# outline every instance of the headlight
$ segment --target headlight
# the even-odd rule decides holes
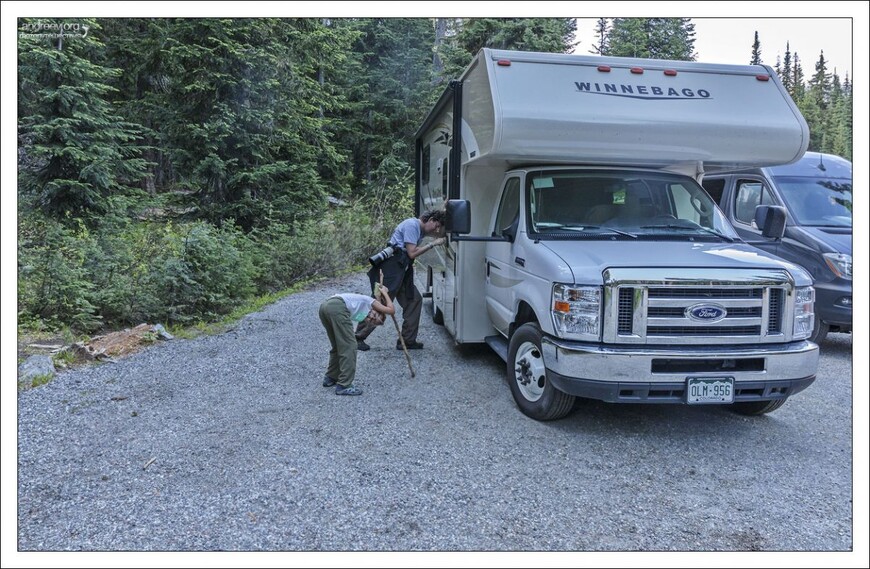
[[[850,255],[837,253],[827,253],[823,255],[826,263],[833,273],[838,277],[851,280],[852,278],[852,256]]]
[[[600,315],[601,291],[600,287],[591,287],[556,284],[553,289],[552,312],[555,332],[559,337],[596,341],[600,340]]]
[[[794,316],[793,339],[796,340],[805,339],[811,336],[814,325],[814,302],[815,296],[813,287],[801,287],[795,289],[795,311]]]

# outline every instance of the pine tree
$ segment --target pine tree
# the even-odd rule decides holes
[[[689,18],[615,18],[612,22],[612,27],[608,37],[609,41],[608,52],[604,55],[631,57],[694,61],[696,57],[694,49],[694,25]]]
[[[468,64],[474,54],[484,47],[500,49],[557,53],[567,53],[575,44],[576,21],[571,18],[473,18],[454,21],[455,33],[450,37],[446,51],[445,73],[455,78]]]
[[[590,48],[589,53],[600,55],[606,55],[609,51],[609,26],[606,18],[599,18],[596,23],[595,33],[597,40],[595,44]]]
[[[755,31],[754,40],[752,47],[752,51],[751,58],[749,63],[752,65],[758,65],[762,64],[761,51],[761,45],[759,39],[758,31]]]
[[[176,171],[184,172],[183,185],[194,193],[197,215],[221,226],[227,220],[247,230],[277,218],[288,222],[303,221],[325,208],[325,179],[338,179],[344,160],[332,142],[330,118],[340,110],[342,96],[331,91],[333,84],[321,81],[323,74],[332,74],[348,50],[340,35],[317,20],[284,20],[265,18],[257,19],[175,19],[160,55],[168,78],[163,109],[168,126],[162,131]]]
[[[793,55],[792,71],[792,75],[790,83],[792,87],[792,91],[791,93],[794,99],[798,100],[803,97],[806,89],[805,84],[801,61],[796,51]]]
[[[353,77],[346,88],[352,107],[344,118],[348,127],[343,136],[353,159],[354,186],[358,188],[372,180],[373,173],[385,159],[393,157],[407,164],[413,163],[413,135],[423,118],[423,112],[432,100],[430,93],[435,91],[432,79],[432,47],[435,40],[435,29],[433,20],[406,18],[380,18],[345,21],[342,25],[353,31],[357,38],[352,48],[359,58]]]
[[[831,130],[830,143],[827,150],[832,153],[852,160],[852,100],[851,89],[847,75],[841,87],[836,71],[833,75],[832,86],[832,97],[830,106],[831,122]]]
[[[814,101],[823,111],[827,108],[830,97],[830,89],[831,76],[827,71],[827,64],[822,51],[815,65],[815,73],[809,81],[809,90]]]
[[[116,90],[109,84],[121,73],[121,69],[106,67],[95,63],[104,47],[98,38],[101,28],[95,20],[79,20],[74,23],[86,26],[85,35],[62,36],[56,40],[22,37],[19,43],[19,134],[25,159],[18,175],[23,198],[60,219],[67,216],[89,218],[109,211],[120,197],[134,193],[133,184],[139,183],[145,174],[146,163],[141,157],[143,149],[139,144],[141,130],[139,126],[122,120],[110,99]],[[37,25],[39,20],[28,20]]]
[[[781,81],[787,92],[794,97],[793,87],[792,64],[792,57],[789,45],[787,41],[786,50],[783,59],[780,77]]]

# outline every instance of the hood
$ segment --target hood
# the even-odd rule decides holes
[[[799,230],[817,242],[823,244],[838,253],[852,254],[852,231],[848,228],[827,228],[808,226],[800,226]],[[825,247],[820,248],[825,251]]]
[[[651,268],[668,267],[679,268],[684,267],[750,269],[778,269],[787,270],[799,281],[810,278],[803,269],[789,262],[758,249],[742,243],[710,243],[659,241],[542,241],[541,244],[560,257],[576,275],[601,274],[606,268],[633,267],[647,267]]]

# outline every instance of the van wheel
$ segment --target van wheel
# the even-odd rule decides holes
[[[444,316],[441,310],[436,304],[434,294],[432,300],[432,319],[434,324],[439,325],[444,325]]]
[[[519,327],[511,337],[507,362],[507,374],[512,395],[521,412],[534,419],[544,421],[559,419],[569,414],[573,407],[575,397],[560,391],[553,386],[548,379],[541,348],[541,331],[537,324],[528,323]]]
[[[811,336],[809,340],[814,343],[819,344],[824,341],[831,327],[826,323],[822,322],[817,318],[815,318],[814,328]]]
[[[731,404],[731,410],[742,415],[760,415],[768,413],[780,408],[784,405],[787,400],[787,398],[767,401],[741,402]]]

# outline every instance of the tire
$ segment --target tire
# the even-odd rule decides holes
[[[534,419],[541,421],[549,421],[566,417],[572,410],[576,397],[560,391],[548,380],[541,349],[541,331],[536,323],[528,323],[519,327],[511,337],[507,362],[507,375],[512,395],[521,412]]]
[[[443,313],[440,308],[436,304],[435,299],[433,294],[432,301],[432,319],[434,324],[439,325],[444,325],[444,317]]]
[[[742,415],[760,415],[768,413],[780,408],[784,405],[787,400],[787,398],[767,401],[747,402],[732,403],[731,410]]]
[[[814,328],[811,336],[809,339],[812,343],[820,344],[824,341],[831,327],[826,323],[822,322],[817,318],[815,318]]]

